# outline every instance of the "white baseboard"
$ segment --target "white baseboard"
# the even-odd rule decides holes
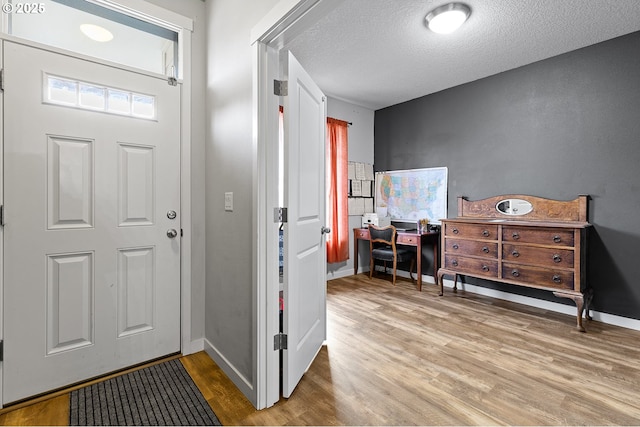
[[[568,315],[576,316],[576,308],[572,305],[567,305],[549,301],[515,294],[465,283],[457,287],[467,292],[491,297],[521,304]],[[608,324],[635,330],[640,330],[640,320],[589,310],[593,320]],[[453,288],[453,280],[444,279],[443,286],[449,288]]]
[[[240,390],[249,400],[253,399],[255,397],[254,386],[222,355],[205,337],[204,342],[204,349],[207,353],[223,371],[227,376]],[[251,402],[256,407],[257,402]]]
[[[347,268],[339,270],[333,271],[328,271],[327,274],[327,280],[329,280],[341,278],[348,277],[353,275],[353,267],[349,268]]]

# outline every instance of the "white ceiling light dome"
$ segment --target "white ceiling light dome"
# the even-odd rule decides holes
[[[425,18],[426,24],[431,31],[441,34],[449,34],[458,29],[468,18],[471,12],[470,7],[462,3],[449,3],[435,9],[428,13]]]
[[[98,42],[107,42],[113,40],[113,34],[108,30],[100,26],[92,24],[84,24],[80,25],[81,32],[91,39]]]

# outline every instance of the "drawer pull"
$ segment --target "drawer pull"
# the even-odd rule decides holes
[[[520,273],[517,269],[513,269],[515,270],[512,270],[512,276],[517,277],[521,276],[520,275]]]
[[[517,232],[513,232],[512,234],[512,238],[515,240],[518,240],[520,237],[518,233]]]
[[[519,253],[517,250],[513,250],[512,255],[512,256],[517,258],[517,256],[518,258],[520,254]]]
[[[553,257],[553,261],[556,263],[560,263],[562,260],[561,256],[557,254],[554,254]]]
[[[459,232],[460,231],[456,228],[453,228],[452,231],[453,234],[458,234]]]
[[[482,252],[487,253],[489,253],[489,248],[487,246],[483,246],[485,247],[482,247]]]
[[[490,234],[488,230],[484,230],[483,229],[482,234],[484,237],[488,237]]]
[[[558,243],[560,243],[562,239],[561,238],[559,235],[555,235],[553,238],[553,242]]]
[[[482,269],[484,272],[488,272],[489,271],[489,267],[485,265],[484,266],[483,264]]]
[[[562,279],[561,281],[561,276],[559,275],[553,275],[552,280],[556,283],[561,283]]]
[[[452,259],[452,265],[457,267],[458,265],[458,261],[454,259],[453,261]]]
[[[459,249],[459,245],[457,244],[453,244],[452,248],[455,250]]]

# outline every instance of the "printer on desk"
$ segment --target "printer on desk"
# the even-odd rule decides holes
[[[381,217],[376,213],[365,213],[362,217],[362,228],[368,228],[369,224],[380,227],[384,227],[391,224],[391,218],[387,216]]]

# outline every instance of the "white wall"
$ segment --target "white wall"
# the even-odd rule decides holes
[[[327,116],[353,123],[348,130],[348,153],[349,161],[361,162],[373,164],[374,154],[374,111],[372,110],[329,97],[327,107]],[[349,222],[350,258],[347,262],[327,264],[327,279],[349,276],[353,274],[354,263],[353,256],[353,236],[352,229],[361,226],[361,216],[349,216]],[[368,269],[368,253],[363,247],[360,252],[359,263],[359,271],[362,271],[363,266]]]
[[[178,2],[174,0],[146,0],[149,2],[194,20],[194,29],[192,35],[191,111],[192,115],[191,132],[191,201],[192,223],[191,230],[183,230],[187,233],[191,233],[191,324],[192,352],[203,348],[205,305],[204,303],[205,285],[205,210],[204,204],[205,188],[205,123],[206,119],[205,110],[205,89],[206,25],[205,3],[201,0],[184,0]]]
[[[256,241],[252,233],[252,216],[256,206],[253,199],[253,183],[252,82],[252,67],[253,51],[250,45],[250,30],[276,4],[278,0],[207,0],[206,4],[207,38],[206,134],[206,261],[205,330],[205,349],[255,405],[256,395],[254,372],[256,361],[256,344],[252,339],[256,323],[253,301],[253,293],[257,286],[252,282],[252,251]],[[224,208],[224,192],[233,192],[234,210],[227,213]]]

